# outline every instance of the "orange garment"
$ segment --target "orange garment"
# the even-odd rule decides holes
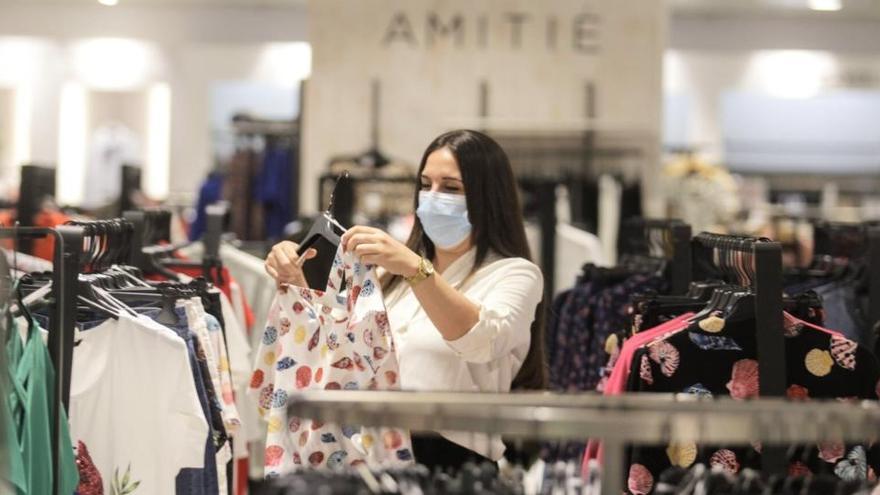
[[[71,220],[70,217],[59,211],[45,210],[36,215],[34,219],[34,226],[53,228],[62,225]],[[49,236],[34,241],[31,254],[35,256],[49,261],[53,260],[54,254],[54,237]]]
[[[0,210],[0,227],[10,227],[14,226],[16,213],[14,210]],[[14,250],[14,244],[13,239],[0,239],[0,247],[10,250]]]

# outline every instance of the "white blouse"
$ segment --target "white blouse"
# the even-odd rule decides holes
[[[504,258],[490,254],[479,269],[469,277],[476,255],[475,247],[450,265],[442,274],[444,279],[480,307],[479,322],[463,336],[453,341],[445,340],[426,314],[408,285],[403,284],[386,296],[386,306],[396,342],[402,389],[418,391],[442,391],[509,392],[512,380],[523,364],[530,346],[531,337],[530,328],[543,292],[543,279],[540,269],[534,264],[522,258]],[[503,456],[504,446],[500,437],[462,432],[440,431],[441,435],[453,442],[497,461]]]

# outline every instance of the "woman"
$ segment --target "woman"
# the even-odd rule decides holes
[[[531,262],[516,184],[508,158],[498,143],[480,132],[461,130],[442,134],[429,145],[422,158],[418,174],[421,186],[415,197],[416,221],[408,242],[404,245],[378,229],[356,225],[342,236],[343,249],[354,252],[365,263],[377,265],[382,271],[383,292],[400,362],[401,387],[406,390],[507,392],[512,389],[537,389],[545,387],[542,308],[543,279],[539,268]],[[501,459],[505,447],[499,438],[463,433],[444,433],[413,436],[413,446],[416,460],[429,466],[456,467],[477,456],[495,460]],[[275,246],[266,261],[266,269],[278,282],[306,286],[300,264],[317,254],[311,249],[298,259],[295,243],[283,242]]]

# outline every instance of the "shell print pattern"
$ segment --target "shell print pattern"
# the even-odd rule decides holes
[[[654,383],[653,376],[650,364],[647,355],[642,355],[640,363],[640,379],[649,385]]]
[[[372,296],[375,290],[375,286],[373,282],[367,279],[363,285],[360,294],[365,297],[369,297]]]
[[[831,371],[834,364],[834,360],[829,351],[818,349],[812,349],[805,357],[804,363],[807,370],[813,375],[819,377],[827,376]]]
[[[791,338],[796,337],[802,334],[804,328],[803,324],[797,321],[792,319],[786,318],[783,325],[784,332],[784,336]]]
[[[688,394],[695,395],[700,397],[713,398],[713,393],[700,383],[695,384],[690,386],[683,390],[683,392]]]
[[[278,332],[276,328],[271,326],[265,328],[263,336],[262,341],[264,345],[269,345],[273,344],[276,340],[278,336]]]
[[[289,369],[293,367],[297,364],[293,358],[289,357],[283,357],[277,361],[276,368],[279,371],[283,371]]]
[[[265,378],[265,372],[257,368],[252,375],[251,380],[249,386],[252,389],[259,389],[263,383]]]
[[[723,351],[725,350],[740,351],[743,349],[732,339],[724,336],[719,336],[707,335],[693,332],[689,332],[690,340],[702,350],[712,350]]]
[[[260,392],[259,399],[259,406],[263,409],[270,409],[272,403],[274,392],[273,384],[269,384],[262,388]]]
[[[627,483],[629,491],[634,495],[648,495],[652,491],[654,483],[653,477],[649,470],[644,466],[640,464],[633,464],[630,468],[629,472],[628,483]]]
[[[844,457],[845,453],[845,447],[843,443],[837,442],[827,442],[818,446],[819,452],[819,458],[828,463],[835,463]]]
[[[746,399],[759,396],[758,361],[750,359],[744,359],[736,362],[733,366],[731,380],[726,384],[731,396],[735,399]]]
[[[786,392],[786,396],[791,400],[809,400],[809,393],[808,389],[800,385],[794,384],[790,385]]]
[[[353,361],[356,368],[360,371],[365,371],[366,369],[363,359],[359,354],[355,353],[354,355],[353,353]]]
[[[714,467],[718,467],[731,474],[735,474],[739,472],[740,468],[740,464],[736,457],[735,453],[727,449],[722,449],[713,454],[710,459],[710,466]]]
[[[836,334],[831,337],[830,351],[835,363],[843,368],[851,371],[856,369],[856,352],[859,346],[854,342]]]
[[[265,441],[265,476],[278,477],[298,468],[337,469],[363,464],[372,469],[395,468],[411,464],[414,460],[409,432],[400,429],[340,425],[287,416],[287,401],[301,390],[395,390],[400,388],[399,365],[381,290],[374,267],[358,264],[352,254],[339,251],[326,293],[293,286],[277,293],[260,339],[255,369],[251,376],[250,388],[259,400],[259,411],[268,426]]]
[[[844,481],[861,481],[867,479],[867,464],[866,453],[863,447],[857,445],[847,454],[846,458],[838,462],[834,469],[835,474]]]
[[[383,336],[390,330],[390,326],[388,318],[387,313],[380,312],[375,314],[374,318],[378,329]],[[368,343],[369,346],[373,344]]]
[[[281,462],[284,451],[283,447],[276,445],[271,445],[266,447],[264,457],[265,455],[265,461],[266,466],[277,466]]]
[[[316,330],[315,331],[310,340],[308,346],[308,350],[310,351],[312,350],[318,345],[320,337],[320,328]]]
[[[290,319],[286,317],[284,317],[280,319],[279,333],[280,337],[285,335],[290,331],[291,325]]]
[[[695,462],[697,454],[697,446],[693,443],[679,444],[673,443],[668,446],[666,452],[670,462],[674,466],[685,468],[689,467]]]
[[[679,352],[673,345],[667,342],[661,341],[656,344],[651,346],[649,353],[651,360],[660,365],[661,373],[667,377],[671,377],[678,368],[680,360]]]
[[[726,321],[720,317],[716,315],[712,315],[700,321],[697,325],[704,331],[711,333],[718,333],[722,331],[725,327]]]

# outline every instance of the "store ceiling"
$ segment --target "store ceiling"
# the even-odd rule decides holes
[[[843,8],[836,12],[823,12],[811,10],[809,6],[809,0],[668,0],[673,15],[689,17],[699,16],[716,18],[723,17],[798,17],[848,19],[861,19],[880,20],[880,0],[841,0]],[[309,0],[118,0],[119,5],[154,6],[188,6],[253,7],[299,8],[305,6]],[[97,4],[97,0],[0,0],[0,4],[13,4],[74,5]]]
[[[229,7],[243,7],[247,6],[258,7],[301,7],[306,5],[308,0],[118,0],[118,5],[147,6],[206,6]],[[54,5],[75,5],[98,4],[97,0],[0,0],[0,4],[31,4]]]
[[[863,19],[880,20],[880,0],[841,0],[842,9],[834,12],[822,11],[817,11],[810,9],[808,0],[668,0],[674,15],[691,16],[722,17],[799,17],[845,19]]]

